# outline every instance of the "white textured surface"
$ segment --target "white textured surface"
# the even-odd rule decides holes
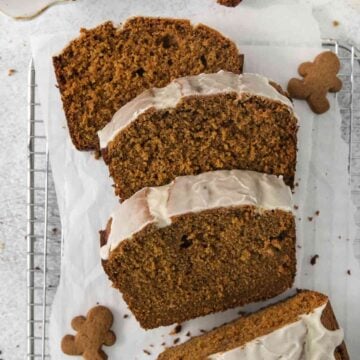
[[[24,238],[26,230],[26,129],[26,116],[27,72],[30,55],[29,37],[34,34],[76,29],[93,26],[104,20],[111,19],[116,21],[118,17],[140,14],[160,14],[170,12],[178,16],[186,16],[190,13],[195,13],[213,5],[216,0],[164,0],[150,1],[140,0],[136,1],[102,0],[80,0],[73,3],[53,7],[37,18],[29,22],[17,22],[0,14],[0,97],[1,101],[0,160],[0,305],[0,359],[9,360],[25,359],[26,350],[26,290],[25,286],[26,276],[26,242]],[[270,3],[280,3],[300,2],[313,3],[315,16],[319,19],[323,37],[333,37],[354,43],[360,46],[360,0],[297,0],[274,0]],[[269,5],[269,0],[244,0],[242,5],[259,7]],[[13,76],[7,76],[10,68],[17,70]],[[337,28],[332,25],[332,20],[338,20],[340,24]]]

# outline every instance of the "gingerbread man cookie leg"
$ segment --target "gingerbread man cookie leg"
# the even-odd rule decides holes
[[[80,355],[83,353],[83,349],[81,349],[75,341],[75,336],[71,335],[67,335],[65,336],[64,336],[61,342],[61,348],[64,353],[68,355]]]
[[[326,93],[312,93],[308,98],[307,100],[309,105],[313,112],[317,114],[321,114],[329,110],[330,106],[330,104],[327,98],[326,97]]]

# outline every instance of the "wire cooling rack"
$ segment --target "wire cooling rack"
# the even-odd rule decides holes
[[[61,241],[60,221],[49,159],[48,147],[44,129],[44,119],[40,119],[41,106],[37,98],[37,87],[35,69],[31,60],[29,71],[28,135],[27,204],[27,343],[27,359],[50,359],[48,344],[48,327],[50,308],[60,277]],[[337,53],[342,64],[339,76],[343,82],[343,87],[340,93],[336,94],[342,117],[342,136],[349,146],[348,170],[350,174],[352,189],[352,195],[355,205],[360,209],[360,51],[353,47],[334,40],[323,40],[323,47]],[[360,261],[360,234],[355,241],[355,255]]]

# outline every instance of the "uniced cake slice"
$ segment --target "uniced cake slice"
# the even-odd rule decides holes
[[[223,170],[176,178],[171,184],[160,187],[144,188],[118,206],[112,214],[105,231],[101,232],[101,254],[104,269],[115,288],[119,289],[132,312],[143,328],[152,328],[176,323],[249,303],[274,297],[292,286],[296,270],[295,247],[295,224],[292,212],[290,188],[279,177],[250,171],[232,170]]]
[[[339,327],[327,296],[313,291],[302,290],[292,297],[256,312],[240,318],[228,324],[222,326],[201,336],[192,339],[180,345],[166,350],[158,356],[158,360],[275,360],[279,359],[290,360],[348,360],[349,358],[345,345],[343,331]]]
[[[120,109],[114,116],[111,122],[98,132],[103,156],[114,182],[115,192],[122,199],[126,199],[145,186],[160,186],[171,182],[177,176],[192,175],[215,170],[243,169],[283,176],[286,184],[293,186],[296,163],[297,141],[297,121],[291,101],[286,97],[279,87],[264,77],[254,74],[239,75],[229,72],[222,71],[212,74],[203,74],[177,79],[164,88],[147,90]]]
[[[80,37],[74,40],[58,55],[53,58],[54,67],[71,138],[78,150],[98,150],[97,131],[105,126],[120,107],[147,89],[165,86],[173,79],[188,75],[216,72],[222,69],[238,73],[242,72],[243,58],[234,43],[216,31],[202,24],[192,25],[188,20],[165,18],[133,17],[126,21],[122,26],[118,27],[108,22],[89,30],[82,29]]]

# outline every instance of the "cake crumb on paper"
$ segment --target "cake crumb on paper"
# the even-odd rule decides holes
[[[175,344],[179,343],[180,342],[180,338],[175,338],[173,342]]]
[[[143,352],[148,355],[151,355],[151,352],[146,349],[144,349]]]
[[[317,261],[317,260],[319,257],[319,255],[317,254],[313,256],[312,256],[310,260],[310,264],[313,265],[315,265]]]
[[[350,275],[351,275],[351,270],[347,270],[347,274]]]
[[[123,317],[125,319],[129,317],[129,315],[128,314],[124,314]]]
[[[293,206],[295,210],[298,210],[299,208],[299,206],[297,205],[295,205]]]
[[[332,20],[334,21],[332,23],[334,27],[338,27],[340,24],[340,22],[336,20]]]
[[[8,76],[11,76],[15,74],[16,70],[11,68],[9,69],[8,70]]]
[[[189,330],[186,334],[187,337],[191,337],[191,332]]]
[[[319,216],[320,215],[320,211],[318,209],[315,213],[316,216]]]
[[[308,217],[308,221],[311,222],[313,219],[313,217]]]
[[[217,0],[217,3],[224,6],[229,7],[235,7],[240,4],[242,0]]]

